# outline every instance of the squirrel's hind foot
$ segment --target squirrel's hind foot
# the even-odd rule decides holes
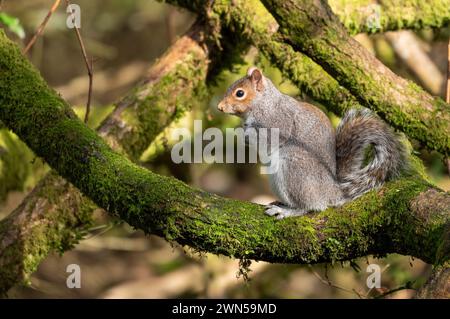
[[[307,213],[307,211],[303,209],[295,208],[291,208],[277,203],[277,205],[271,204],[267,205],[266,208],[265,213],[270,216],[275,216],[277,220],[278,219],[282,219],[287,217],[300,216],[301,216]]]

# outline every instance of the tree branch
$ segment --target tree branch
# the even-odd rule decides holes
[[[427,282],[420,289],[415,297],[421,299],[439,299],[450,299],[450,264],[448,261],[447,263],[433,267],[433,270],[431,275]]]
[[[339,85],[336,81],[327,74],[318,66],[306,57],[301,54],[294,51],[292,49],[289,45],[285,44],[277,40],[272,43],[276,44],[274,52],[279,56],[288,57],[293,57],[289,60],[285,59],[285,72],[290,72],[295,81],[295,77],[300,77],[297,82],[305,81],[305,86],[309,87],[310,92],[315,92],[316,96],[321,96],[321,89],[323,89],[327,92],[332,94],[330,96],[338,99],[337,108],[341,110],[343,109],[342,105],[350,105],[356,102],[351,94],[347,91],[341,87]],[[308,73],[302,72],[303,70],[310,71],[315,68],[318,71],[319,77],[315,76],[313,80],[323,77],[327,82],[327,84],[331,84],[331,86],[325,85],[318,89],[314,89],[316,85],[307,84],[306,82],[308,78]],[[248,22],[244,20],[239,23],[235,18],[239,17],[236,15],[230,19],[235,19],[234,22],[233,20],[234,25],[241,25],[245,26]],[[266,12],[264,8],[262,14],[265,14],[273,20],[273,18]],[[49,246],[54,248],[55,245],[47,242],[45,247]],[[448,210],[444,210],[444,216],[448,216]],[[266,42],[265,45],[270,48],[270,42]],[[270,39],[270,33],[266,33],[268,37],[264,39]],[[113,136],[111,140],[114,144],[115,137]],[[50,189],[55,189],[53,184],[51,184]],[[337,95],[332,93],[334,91],[340,93]],[[444,225],[448,225],[448,218],[444,224]],[[303,61],[302,60],[308,61],[309,65]],[[41,194],[46,194],[43,189]],[[33,266],[31,271],[33,271],[36,265]],[[28,244],[30,244],[30,238],[28,238]],[[43,257],[39,257],[37,262],[39,262],[40,258],[44,258]],[[341,98],[341,103],[339,103],[339,98]],[[241,12],[241,17],[242,19],[243,12]],[[417,184],[425,185],[420,182]],[[225,8],[222,13],[226,12]],[[264,32],[260,29],[261,34]],[[2,226],[0,223],[0,230],[2,229],[1,226]],[[441,210],[444,208],[440,207],[439,209]],[[269,23],[266,27],[271,25]],[[330,101],[334,101],[331,98]],[[107,136],[110,134],[104,134]],[[317,83],[321,84],[322,82]],[[49,223],[50,225],[53,223]],[[115,145],[118,146],[119,144]],[[0,259],[4,256],[3,255]],[[258,20],[254,19],[252,20]],[[264,19],[261,20],[264,21]],[[297,60],[300,59],[300,61]],[[347,104],[344,103],[347,102]],[[83,209],[80,210],[83,211]],[[51,238],[51,236],[48,237]],[[326,100],[328,99],[323,99]],[[116,134],[111,134],[114,135]]]
[[[210,53],[220,61],[220,54],[206,42],[208,36],[201,25],[194,25],[189,32],[175,43],[160,60],[153,65],[143,82],[121,101],[98,129],[99,134],[115,149],[135,160],[158,134],[175,119],[179,117],[195,103],[195,99],[206,94],[205,80],[208,73],[218,63],[213,63]],[[50,251],[64,251],[71,248],[82,236],[92,220],[91,215],[95,205],[61,177],[54,172],[48,174],[12,213],[0,223],[0,291],[5,292],[13,285],[27,278],[37,267]]]
[[[363,105],[377,112],[391,125],[405,132],[409,136],[422,142],[430,149],[445,153],[449,151],[450,143],[450,106],[438,98],[434,99],[416,85],[395,75],[352,39],[348,37],[341,41],[348,52],[341,53],[341,59],[334,61],[334,42],[323,44],[323,51],[317,52],[317,57],[328,55],[319,62],[326,66],[328,62],[346,74],[341,75],[337,74],[335,79],[307,56],[294,50],[291,45],[284,42],[286,35],[277,33],[278,25],[271,15],[258,0],[234,0],[226,4],[220,2],[211,6],[207,0],[166,0],[166,2],[181,6],[202,15],[207,11],[210,18],[212,16],[244,39],[253,43],[288,77],[303,91],[317,101],[322,103],[332,111],[341,115],[350,108]],[[297,11],[291,8],[289,19],[296,21]],[[334,28],[342,29],[336,20],[330,30]],[[366,62],[374,62],[376,67],[366,66]],[[256,11],[258,19],[247,13]],[[364,58],[350,55],[363,54]],[[356,52],[352,51],[353,45],[356,45]],[[315,35],[315,30],[307,30]],[[316,37],[320,41],[326,37]],[[347,44],[347,40],[351,41],[351,45]],[[377,68],[381,70],[379,75]],[[340,34],[344,33],[341,29]],[[343,85],[347,86],[348,90]]]
[[[365,105],[373,109],[395,127],[402,130],[411,137],[425,143],[429,148],[437,150],[445,155],[450,155],[450,106],[441,99],[432,97],[417,85],[394,74],[348,34],[325,1],[271,0],[261,0],[280,24],[280,31],[288,42],[292,44],[294,48],[302,51],[323,67],[326,71],[334,77],[361,101]]]
[[[0,119],[20,137],[37,155],[41,156],[60,174],[69,180],[97,204],[137,228],[182,244],[187,244],[197,249],[239,258],[289,263],[313,263],[346,260],[370,254],[384,255],[393,252],[415,256],[427,262],[439,264],[449,259],[449,244],[447,236],[450,224],[450,195],[434,188],[415,174],[390,183],[378,191],[372,191],[359,199],[342,207],[298,218],[292,218],[279,221],[264,215],[262,206],[230,199],[226,199],[192,188],[173,178],[160,176],[137,166],[109,148],[101,138],[79,120],[65,101],[47,86],[33,66],[23,58],[15,45],[0,32]]]
[[[32,170],[32,165],[31,161],[33,157],[32,152],[28,150],[25,144],[5,129],[0,129],[0,203],[5,199],[10,191],[22,191],[26,180]]]
[[[329,0],[328,3],[344,25],[351,34],[355,34],[363,32],[371,33],[409,29],[419,30],[425,28],[439,28],[448,25],[450,21],[450,7],[447,0],[430,0],[426,1],[420,0],[360,0],[356,1],[338,0]]]

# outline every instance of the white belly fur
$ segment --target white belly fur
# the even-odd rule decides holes
[[[278,198],[281,202],[289,206],[293,205],[292,204],[286,189],[285,176],[283,170],[284,169],[283,164],[283,159],[278,156],[271,156],[271,167],[277,167],[274,165],[278,165],[278,169],[272,174],[268,175],[270,187],[271,187],[272,191]]]

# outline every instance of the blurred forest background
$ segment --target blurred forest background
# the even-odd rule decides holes
[[[312,298],[361,298],[378,295],[400,287],[408,288],[389,294],[390,298],[410,298],[414,293],[414,289],[420,287],[430,272],[429,266],[407,256],[391,255],[385,258],[365,258],[342,264],[308,266],[271,264],[262,262],[252,263],[248,281],[239,275],[239,261],[208,254],[202,255],[187,248],[171,244],[155,236],[149,237],[119,221],[109,217],[99,209],[96,213],[96,224],[74,249],[61,255],[51,255],[41,264],[28,285],[11,289],[9,296],[15,298],[25,297],[38,298],[60,297],[71,298],[237,297]],[[95,57],[92,109],[89,125],[95,128],[112,108],[112,104],[138,83],[152,62],[161,55],[178,36],[187,30],[195,18],[192,14],[149,0],[118,0],[98,1],[78,0],[81,10],[81,31],[89,56]],[[265,177],[260,175],[257,165],[205,164],[174,164],[170,159],[170,130],[177,126],[192,127],[193,119],[203,119],[208,125],[223,128],[239,125],[238,119],[218,112],[215,106],[228,85],[241,76],[251,64],[258,64],[283,92],[303,99],[307,98],[253,49],[245,56],[245,63],[234,70],[224,71],[217,86],[211,88],[211,98],[165,131],[141,157],[142,165],[161,174],[172,175],[195,186],[224,196],[262,203],[273,201]],[[390,32],[382,35],[359,35],[355,38],[395,72],[418,83],[431,93],[444,98],[447,63],[447,46],[450,28],[434,30]],[[65,26],[67,16],[64,3],[52,16],[42,36],[37,40],[28,56],[49,84],[74,106],[79,116],[83,118],[88,89],[88,78],[83,58],[74,32]],[[0,130],[0,161],[7,151],[26,162],[23,168],[8,171],[7,162],[0,166],[0,174],[12,174],[17,182],[0,201],[0,219],[8,215],[49,169],[42,160],[35,157],[11,132]],[[24,39],[0,23],[10,37],[23,47],[32,36],[52,5],[52,0],[2,1],[1,11],[18,18],[25,34]],[[450,179],[441,155],[423,150],[416,145],[432,179],[441,189],[450,190]],[[366,285],[368,263],[378,263],[382,270],[382,288],[370,292]],[[66,284],[66,266],[77,263],[81,267],[82,281],[81,289],[67,289]],[[330,113],[333,123],[337,124],[340,120]]]

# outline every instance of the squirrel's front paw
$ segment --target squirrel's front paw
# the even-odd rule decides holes
[[[299,209],[284,207],[270,204],[266,206],[266,208],[265,213],[270,216],[276,216],[277,219],[282,219],[288,217],[305,215],[306,211]]]

